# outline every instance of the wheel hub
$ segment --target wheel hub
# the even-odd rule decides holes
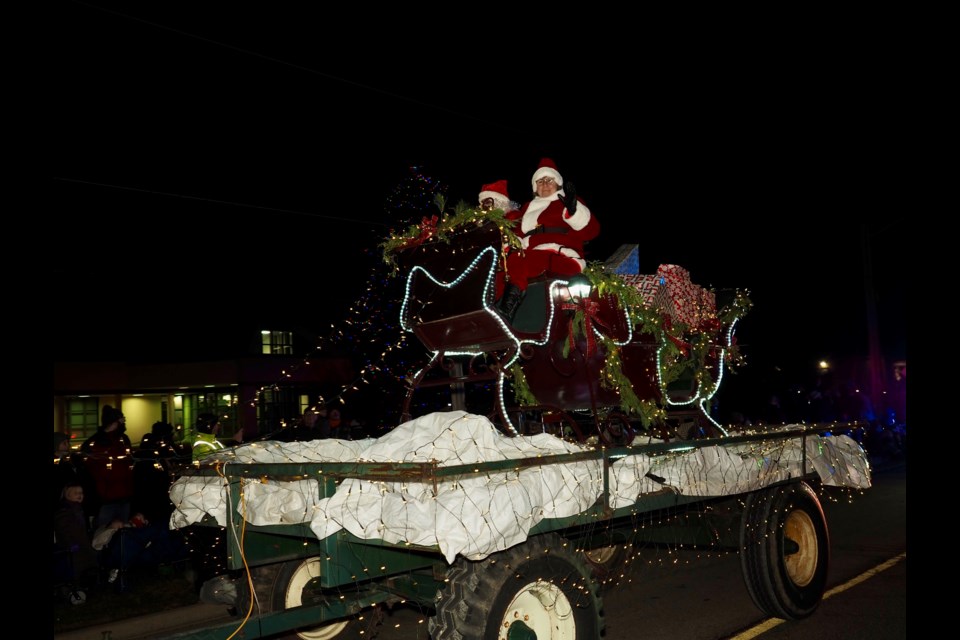
[[[784,562],[788,576],[797,585],[801,587],[807,586],[812,580],[816,571],[819,553],[816,529],[812,520],[806,512],[799,510],[794,510],[787,516],[784,528]]]
[[[555,640],[574,640],[576,636],[576,623],[572,606],[568,598],[558,586],[549,582],[536,581],[528,584],[520,589],[508,607],[501,621],[499,639],[504,640],[532,640],[540,637]]]
[[[286,609],[303,605],[302,593],[305,586],[314,579],[320,576],[321,565],[319,559],[311,558],[303,563],[296,571],[291,578],[286,591],[285,603]],[[347,627],[348,621],[326,624],[310,629],[302,629],[297,631],[297,635],[304,640],[331,640],[340,634]]]

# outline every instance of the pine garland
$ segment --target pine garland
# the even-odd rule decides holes
[[[725,349],[725,362],[731,370],[743,363],[737,345],[721,346],[712,341],[712,333],[671,320],[654,307],[647,308],[645,299],[635,287],[627,283],[618,275],[605,271],[601,262],[590,262],[584,272],[599,297],[612,296],[620,309],[625,309],[634,331],[651,334],[659,348],[661,398],[641,400],[635,393],[631,382],[623,372],[619,346],[610,338],[602,335],[601,342],[606,354],[600,382],[603,387],[615,391],[619,397],[621,410],[639,419],[644,428],[664,422],[666,415],[665,400],[669,386],[691,373],[701,396],[709,398],[716,390],[717,381],[712,379],[706,365],[707,359],[719,348]],[[384,262],[397,271],[395,256],[400,251],[428,242],[450,243],[451,239],[466,228],[494,224],[499,228],[503,244],[519,248],[521,243],[513,228],[517,221],[508,220],[503,210],[483,211],[461,202],[450,212],[422,219],[420,224],[411,225],[402,233],[393,233],[380,245]],[[753,305],[744,291],[737,291],[731,304],[718,311],[717,318],[720,327],[727,327],[744,316]],[[508,375],[512,378],[515,399],[521,407],[539,404],[524,375],[521,365],[517,362],[510,367]],[[572,320],[574,339],[586,337],[587,325],[584,309],[575,310]],[[445,212],[446,204],[442,194],[436,194],[434,202],[440,212]],[[564,340],[563,357],[569,357],[570,343]]]
[[[532,406],[539,403],[530,389],[524,373],[519,362],[514,362],[509,369],[513,384],[515,399],[520,406]]]
[[[449,244],[451,239],[465,228],[492,224],[498,227],[504,243],[517,248],[521,247],[520,238],[513,232],[513,226],[519,221],[507,220],[504,210],[498,209],[487,211],[472,207],[461,201],[454,207],[452,212],[443,213],[442,217],[433,216],[430,218],[424,217],[419,224],[410,225],[403,233],[390,232],[390,236],[379,245],[382,251],[384,262],[391,267],[395,274],[397,267],[395,254],[407,248],[418,246],[424,242],[433,241]],[[436,195],[434,202],[440,212],[444,212],[446,208],[446,200],[440,193]]]
[[[605,350],[605,361],[601,373],[601,386],[616,391],[620,399],[620,408],[628,414],[639,418],[645,429],[666,419],[665,400],[669,386],[692,372],[696,387],[702,397],[709,397],[715,393],[718,382],[711,377],[706,365],[708,359],[718,347],[726,349],[725,360],[728,367],[733,368],[742,362],[736,343],[726,347],[713,343],[711,334],[697,328],[671,322],[655,308],[646,308],[644,299],[636,288],[626,283],[619,275],[606,272],[600,263],[589,263],[584,273],[600,296],[613,295],[620,309],[626,309],[634,330],[653,334],[659,347],[660,361],[659,381],[661,390],[661,399],[641,400],[635,393],[631,382],[623,372],[619,346],[611,339],[604,336],[601,340]],[[720,310],[717,317],[720,327],[728,327],[733,322],[740,319],[753,306],[745,293],[738,291],[732,304]],[[585,312],[582,308],[576,310],[571,323],[575,339],[585,336]],[[518,403],[538,404],[527,386],[523,398],[517,395]],[[570,341],[564,341],[563,357],[569,357]]]

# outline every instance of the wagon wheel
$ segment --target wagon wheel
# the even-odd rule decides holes
[[[593,576],[600,584],[602,589],[614,583],[616,575],[628,560],[629,545],[622,535],[607,533],[599,541],[594,540],[591,548],[582,550],[583,555]]]
[[[811,615],[819,604],[825,589],[829,559],[829,538],[827,525],[820,502],[812,489],[804,481],[751,493],[747,498],[741,521],[740,544],[742,572],[749,594],[756,605],[768,615],[788,619],[799,619]]]
[[[315,557],[251,568],[251,577],[256,595],[253,616],[258,614],[257,603],[260,614],[271,613],[299,606],[303,603],[302,598],[303,588],[313,579],[320,576],[320,559]],[[351,625],[352,619],[324,624],[308,629],[300,629],[276,636],[271,636],[272,640],[331,640],[338,637]],[[240,586],[240,595],[238,603],[239,615],[245,615],[250,605],[248,585],[244,582]]]
[[[501,640],[509,638],[599,638],[604,628],[602,604],[597,585],[581,558],[563,538],[553,533],[537,535],[523,543],[480,561],[470,561],[460,557],[448,571],[445,587],[437,594],[436,615],[429,620],[428,629],[433,640]]]

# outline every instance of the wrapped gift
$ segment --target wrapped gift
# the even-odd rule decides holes
[[[634,287],[640,292],[646,308],[654,306],[672,319],[673,323],[682,323],[691,328],[699,327],[705,320],[716,318],[715,293],[692,283],[688,271],[676,265],[660,265],[656,274],[634,274],[620,275],[624,282]]]
[[[653,303],[663,314],[670,317],[674,324],[682,324],[692,327],[696,326],[697,320],[696,303],[690,291],[683,287],[676,286],[672,287],[662,286],[658,292]]]
[[[639,254],[638,249],[639,245],[635,244],[624,244],[604,263],[604,269],[606,272],[613,273],[620,275],[630,275],[634,276],[639,274]]]
[[[716,297],[713,291],[700,287],[700,302],[698,310],[699,322],[702,323],[706,320],[711,320],[717,318],[716,301]]]
[[[667,264],[662,264],[658,267],[657,274],[662,277],[666,286],[675,287],[692,286],[692,284],[689,273],[686,269],[677,265]]]
[[[660,288],[660,276],[647,274],[634,274],[630,275],[621,275],[624,282],[636,288],[643,298],[645,308],[649,308],[653,303]]]
[[[716,314],[715,303],[715,294],[691,282],[689,272],[685,269],[677,265],[664,264],[659,267],[657,272],[661,285],[655,296],[654,303],[659,309],[670,316],[674,322],[684,324],[691,328],[697,327],[705,320],[714,318]]]

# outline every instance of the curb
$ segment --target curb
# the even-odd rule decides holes
[[[223,623],[232,619],[224,605],[198,604],[121,620],[113,621],[61,633],[53,635],[54,640],[155,640],[167,637],[173,634],[209,625]]]

